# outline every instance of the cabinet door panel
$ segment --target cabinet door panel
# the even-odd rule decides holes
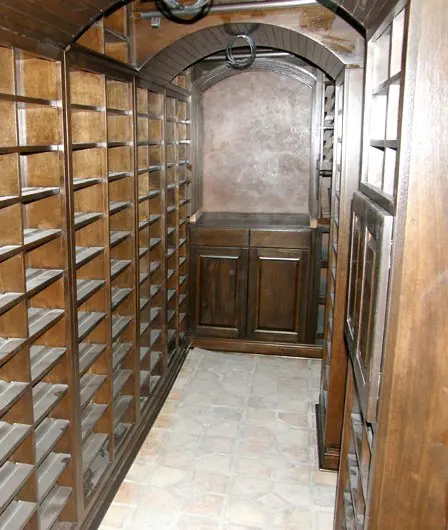
[[[222,337],[242,337],[245,332],[245,324],[247,289],[247,263],[248,249],[242,249],[211,247],[192,247],[192,258],[191,293],[194,333],[195,335]]]
[[[348,301],[345,331],[353,366],[362,409],[366,420],[370,422],[376,422],[377,407],[380,379],[389,275],[389,266],[393,221],[392,216],[359,192],[353,196],[352,217],[351,265],[349,276]]]
[[[249,338],[271,341],[303,342],[305,337],[308,277],[309,273],[309,252],[301,250],[271,249],[262,249],[258,248],[250,251],[249,287],[248,332]]]

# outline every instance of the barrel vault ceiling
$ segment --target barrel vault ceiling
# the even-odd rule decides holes
[[[0,42],[29,47],[31,42],[36,42],[40,44],[57,50],[64,49],[98,18],[129,2],[128,0],[56,0],[1,0],[0,5]],[[361,26],[366,29],[372,26],[380,16],[396,4],[398,0],[319,0],[319,2],[334,11],[343,10]],[[226,0],[216,0],[216,3],[226,3]]]

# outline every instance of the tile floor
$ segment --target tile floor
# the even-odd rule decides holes
[[[155,425],[147,438],[105,517],[99,529],[166,530],[332,530],[336,474],[317,471],[317,456],[314,409],[318,394],[321,361],[212,352],[196,348],[191,350]]]

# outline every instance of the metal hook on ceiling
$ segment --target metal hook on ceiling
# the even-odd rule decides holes
[[[212,6],[213,0],[197,0],[192,4],[185,4],[178,0],[156,0],[156,8],[169,20],[176,23],[186,25],[193,24],[206,16]],[[185,15],[191,15],[188,19]]]
[[[226,49],[226,55],[227,63],[230,68],[241,70],[249,68],[253,63],[255,61],[257,49],[256,44],[252,37],[248,35],[243,34],[239,34],[231,37],[228,42]],[[235,59],[233,52],[233,47],[236,40],[241,39],[245,41],[249,47],[250,52],[248,57],[240,60]]]

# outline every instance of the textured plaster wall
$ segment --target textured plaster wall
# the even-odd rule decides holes
[[[310,173],[310,144],[312,91],[303,84],[288,77],[270,72],[245,72],[226,79],[205,92],[203,96],[204,141],[203,148],[203,172],[204,178],[203,211],[307,213]]]

